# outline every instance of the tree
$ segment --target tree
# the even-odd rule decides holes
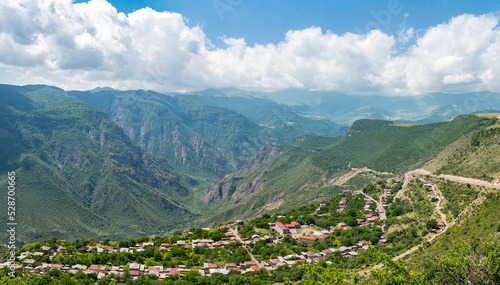
[[[426,228],[429,230],[436,229],[437,227],[437,223],[436,219],[433,219],[429,220],[426,224]]]
[[[358,274],[354,274],[348,270],[341,270],[334,268],[330,266],[322,266],[316,263],[309,265],[304,265],[303,268],[305,269],[306,273],[301,284],[308,285],[314,285],[347,284],[358,284],[359,279]]]

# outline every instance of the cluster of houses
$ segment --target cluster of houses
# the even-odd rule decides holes
[[[332,248],[316,253],[309,251],[276,258],[258,263],[250,260],[240,264],[230,263],[221,264],[211,263],[204,263],[202,267],[197,269],[187,268],[182,264],[175,268],[168,268],[161,266],[147,266],[136,263],[130,263],[125,266],[79,265],[68,266],[68,265],[46,263],[33,267],[36,262],[35,258],[39,256],[41,258],[48,254],[52,261],[60,251],[65,249],[62,245],[54,250],[46,246],[41,247],[42,252],[24,252],[18,257],[21,262],[15,269],[30,271],[36,273],[41,273],[46,269],[54,269],[75,274],[79,271],[86,273],[96,273],[98,280],[108,276],[114,277],[127,271],[133,280],[143,274],[152,274],[157,276],[160,280],[176,274],[181,275],[194,270],[203,276],[210,276],[215,273],[224,274],[229,274],[230,270],[235,270],[243,274],[263,268],[270,271],[282,266],[291,266],[299,261],[311,262],[318,261],[338,252],[343,256],[356,256],[359,250],[366,250],[369,242],[361,241],[356,245],[348,247],[342,246],[338,249]],[[352,227],[344,223],[340,223],[328,230],[317,231],[309,235],[299,233],[307,231],[308,226],[294,221],[289,224],[278,222],[269,224],[281,237],[279,238],[273,235],[267,235],[263,236],[255,235],[250,238],[243,238],[243,247],[249,250],[249,244],[262,240],[277,244],[281,242],[284,236],[290,235],[299,242],[303,242],[310,246],[316,241],[320,242],[330,238],[330,233],[337,229],[348,230]],[[229,230],[222,240],[216,241],[209,239],[195,239],[190,241],[178,240],[173,244],[163,243],[158,246],[159,251],[170,251],[173,246],[189,248],[201,247],[214,248],[221,248],[238,241],[233,233]],[[130,247],[118,247],[106,245],[98,246],[87,246],[87,252],[108,253],[119,252],[139,252],[156,246],[153,242],[146,242],[141,245],[137,245]],[[376,221],[380,217],[367,214],[366,219],[357,219],[358,225],[365,225]],[[348,202],[344,197],[340,202],[337,212],[343,213]],[[313,215],[321,215],[317,212],[327,204],[321,204]],[[342,194],[351,195],[351,190],[344,190]],[[364,210],[369,209],[370,201],[368,199]],[[243,224],[242,220],[237,220],[234,225]],[[230,228],[227,224],[220,228]],[[329,212],[322,215],[329,215]]]
[[[345,206],[346,208],[347,201],[346,199],[342,199],[339,203],[339,206],[337,210],[337,213],[343,213],[345,210]]]
[[[424,183],[423,186],[425,188],[427,188],[431,199],[439,199],[435,192],[435,190],[432,184],[428,183]]]
[[[263,263],[266,267],[266,269],[271,270],[275,269],[281,266],[291,266],[297,262],[304,261],[309,263],[312,262],[318,262],[322,259],[334,254],[337,252],[346,257],[353,256],[357,256],[359,250],[367,250],[369,246],[369,242],[364,240],[363,241],[359,241],[356,245],[347,247],[342,245],[339,249],[331,248],[323,250],[318,253],[310,252],[302,252],[300,255],[296,254],[289,255],[284,257],[280,256]]]

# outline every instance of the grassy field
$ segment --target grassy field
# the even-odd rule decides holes
[[[474,114],[479,117],[494,118],[500,118],[500,113],[481,113],[477,114]]]

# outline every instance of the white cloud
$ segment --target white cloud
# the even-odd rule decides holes
[[[0,81],[17,84],[50,83],[68,89],[89,89],[98,86],[109,86],[121,89],[152,89],[160,91],[191,90],[213,87],[237,87],[246,89],[273,90],[295,87],[317,90],[331,90],[353,94],[417,94],[431,92],[466,92],[478,90],[500,91],[500,35],[498,25],[499,17],[492,15],[463,15],[453,18],[448,22],[417,33],[413,28],[406,28],[394,36],[375,30],[363,35],[350,33],[339,35],[315,27],[287,32],[283,40],[277,44],[249,45],[242,39],[222,37],[225,48],[214,48],[200,26],[190,27],[179,13],[160,12],[145,8],[126,15],[119,12],[105,0],[93,0],[88,3],[73,4],[71,0],[17,0],[0,3],[0,61]],[[404,44],[403,51],[398,44]],[[13,75],[18,79],[12,82]]]

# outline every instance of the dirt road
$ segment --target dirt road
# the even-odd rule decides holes
[[[424,169],[416,169],[412,172],[419,174],[442,178],[452,181],[462,183],[467,183],[473,185],[482,186],[491,188],[498,189],[500,190],[500,186],[496,186],[493,184],[489,182],[477,179],[470,178],[466,177],[451,175],[443,174],[439,175],[435,175],[432,173]]]
[[[265,268],[253,255],[249,246],[245,245],[245,244],[241,238],[238,232],[238,228],[239,227],[235,226],[235,229],[230,228],[230,230],[234,235],[238,241],[242,243],[244,248],[246,249],[250,256],[252,260],[252,261],[256,262],[257,265],[258,263],[259,268]]]

